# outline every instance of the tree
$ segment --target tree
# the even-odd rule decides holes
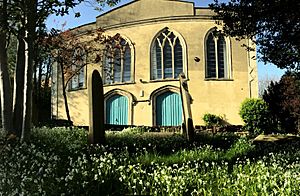
[[[0,83],[2,124],[3,128],[6,133],[16,133],[17,135],[21,135],[21,139],[23,140],[29,137],[31,127],[32,105],[32,92],[33,88],[32,84],[34,63],[37,55],[35,53],[36,42],[38,35],[38,29],[45,27],[45,19],[51,14],[63,15],[68,13],[69,9],[74,7],[83,1],[66,0],[62,1],[58,0],[49,0],[45,1],[31,0],[21,0],[17,1],[5,0],[1,0],[0,3]],[[14,108],[11,90],[12,91],[9,77],[7,49],[9,37],[13,34],[18,37],[18,48],[15,75]],[[113,5],[120,0],[97,0],[102,6],[106,4]],[[12,126],[17,124],[22,126],[21,132],[17,127],[15,131]],[[22,97],[21,101],[16,99],[21,96]],[[81,14],[76,13],[76,17]],[[23,111],[18,113],[15,111]],[[17,104],[21,102],[24,104]]]
[[[61,77],[62,91],[67,119],[70,125],[72,123],[68,103],[67,94],[67,90],[75,76],[76,78],[81,70],[89,64],[93,64],[103,62],[106,58],[108,62],[103,65],[103,63],[99,66],[102,66],[109,80],[113,80],[112,69],[112,64],[116,64],[117,62],[121,62],[118,55],[114,55],[116,50],[120,50],[123,46],[124,40],[119,33],[114,35],[115,36],[106,35],[101,28],[94,31],[85,32],[84,36],[80,38],[80,33],[76,30],[58,31],[53,29],[51,33],[48,38],[44,40],[44,45],[52,51],[51,53],[52,61],[57,63],[60,70]]]
[[[8,48],[7,47],[8,63],[9,73],[11,77],[13,76],[16,64],[17,58],[16,60],[17,54],[17,49],[18,41],[16,36],[12,35],[10,37]]]
[[[258,91],[259,89],[258,94],[261,99],[265,91],[270,86],[271,82],[275,82],[279,80],[280,78],[274,75],[272,76],[266,76],[259,80],[258,83]]]
[[[49,48],[45,47],[43,44],[43,40],[45,36],[43,34],[38,40],[35,49],[36,54],[34,63],[33,84],[33,98],[34,102],[33,107],[33,124],[38,124],[48,122],[51,118],[51,89],[49,84],[51,75],[53,60],[51,57]]]
[[[262,61],[272,63],[281,68],[299,70],[300,60],[300,16],[299,12],[300,8],[300,1],[298,0],[231,0],[227,3],[219,3],[217,0],[209,6],[218,14],[214,18],[217,20],[221,20],[225,23],[223,29],[225,34],[237,37],[237,39],[249,38],[258,45],[258,52]]]
[[[296,132],[300,130],[300,77],[298,73],[292,72],[288,72],[277,82],[272,82],[263,95],[263,99],[267,102],[271,111],[271,115],[270,117],[274,122],[279,130],[287,133]]]
[[[45,41],[45,47],[49,48],[51,52],[52,58],[52,62],[57,62],[60,72],[62,81],[62,91],[63,95],[66,114],[68,122],[71,123],[71,118],[69,110],[68,103],[67,95],[66,91],[69,83],[74,76],[78,74],[81,69],[86,65],[86,61],[83,60],[84,56],[86,56],[85,51],[86,53],[86,45],[81,43],[76,34],[76,30],[70,31],[71,30],[60,32],[53,29],[48,38]],[[80,49],[84,51],[84,53],[79,53],[75,54],[76,49]],[[76,63],[80,61],[80,65],[78,67]]]
[[[9,15],[8,11],[9,7],[8,2],[7,0],[4,0],[0,2],[0,81],[1,103],[1,110],[2,122],[2,126],[5,131],[10,132],[12,131],[12,108],[11,91],[11,87],[8,66],[8,57],[7,52],[9,36],[10,36],[9,31]]]

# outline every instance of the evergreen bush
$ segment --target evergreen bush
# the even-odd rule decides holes
[[[210,127],[217,126],[222,126],[222,121],[223,121],[222,117],[218,116],[214,114],[207,113],[205,114],[204,114],[203,118],[202,118],[206,126]]]
[[[240,111],[239,113],[245,124],[244,125],[244,129],[246,129],[250,134],[254,134],[255,135],[260,134],[264,132],[266,133],[270,131],[271,129],[270,112],[267,104],[264,100],[257,98],[248,98],[243,101],[241,105]]]

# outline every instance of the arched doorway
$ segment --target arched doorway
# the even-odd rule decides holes
[[[181,125],[182,121],[182,103],[181,98],[179,94],[174,92],[168,91],[157,96],[156,99],[156,125],[163,126],[176,126]]]
[[[122,96],[122,95],[117,94],[112,96],[106,100],[106,122],[107,124],[122,125],[128,125],[128,99],[126,96]]]

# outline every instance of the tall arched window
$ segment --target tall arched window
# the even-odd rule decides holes
[[[228,57],[227,44],[223,35],[214,35],[213,32],[209,32],[209,33],[206,39],[206,78],[226,79],[230,78],[229,71],[229,63],[227,57]]]
[[[106,48],[104,62],[103,72],[103,76],[104,84],[123,83],[128,82],[132,82],[133,78],[131,73],[132,71],[132,51],[130,45],[125,39],[121,39],[121,41],[113,43],[111,46],[107,46]]]
[[[183,49],[182,44],[178,36],[168,29],[163,30],[154,40],[151,49],[151,80],[164,79],[176,79],[183,70]]]
[[[85,86],[85,81],[86,57],[85,52],[82,48],[78,47],[74,50],[73,56],[72,67],[71,65],[72,73],[72,78],[70,82],[70,86],[69,86],[71,90],[75,90],[77,89],[84,88]]]

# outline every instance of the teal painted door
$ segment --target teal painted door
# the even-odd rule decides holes
[[[123,125],[127,125],[128,123],[128,101],[127,97],[120,95],[115,95],[111,97],[106,101],[106,123],[108,124]]]
[[[182,104],[180,95],[176,93],[170,92],[166,92],[156,97],[156,125],[163,126],[176,126],[181,125],[182,121]]]

